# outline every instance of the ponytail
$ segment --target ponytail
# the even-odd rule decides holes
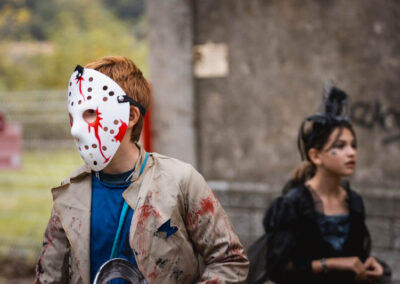
[[[304,161],[302,165],[301,165],[292,172],[291,181],[295,184],[301,184],[303,183],[314,176],[316,172],[316,167],[310,161],[306,160],[307,161]]]
[[[294,170],[293,171],[290,179],[284,186],[282,190],[283,194],[287,193],[290,189],[294,188],[294,187],[304,183],[315,175],[316,171],[316,169],[315,165],[310,162],[311,161],[305,160],[299,167]]]

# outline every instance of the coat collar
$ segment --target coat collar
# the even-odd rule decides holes
[[[71,246],[72,252],[77,261],[79,270],[84,283],[90,283],[90,220],[92,191],[91,168],[85,164],[72,173],[69,177],[62,182],[61,186],[52,189],[54,207],[59,217]],[[144,171],[139,178],[139,171],[145,155],[143,148],[137,145],[140,153],[135,165],[135,171],[132,177],[132,183],[124,193],[123,195],[128,204],[135,209],[139,204],[143,204],[146,194],[146,190],[141,190],[135,203],[135,188],[137,193],[145,175],[154,164],[154,159],[148,159]]]

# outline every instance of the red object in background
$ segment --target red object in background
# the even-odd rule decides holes
[[[146,113],[144,120],[143,133],[143,145],[144,149],[148,152],[152,152],[152,139],[151,130],[152,122],[151,118],[152,112],[152,107],[150,106]]]
[[[17,124],[11,123],[6,124],[4,115],[0,114],[0,170],[20,169],[21,165],[22,133],[22,129],[21,125]]]
[[[6,121],[4,114],[0,113],[0,132],[4,130],[5,129],[5,125]]]

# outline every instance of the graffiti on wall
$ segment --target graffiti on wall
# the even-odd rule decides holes
[[[351,106],[351,118],[353,123],[362,127],[366,129],[371,130],[375,128],[381,129],[385,133],[382,137],[382,144],[386,145],[392,143],[400,141],[400,108],[396,108],[395,106],[388,107],[384,107],[380,101],[376,100],[377,101],[360,101],[354,102]]]

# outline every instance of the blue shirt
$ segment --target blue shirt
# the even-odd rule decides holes
[[[98,270],[104,263],[110,259],[112,247],[118,226],[120,215],[124,201],[122,194],[130,184],[130,182],[125,182],[127,176],[129,176],[134,170],[118,175],[108,175],[100,173],[99,177],[92,173],[92,197],[90,239],[91,283],[93,281]],[[133,214],[133,210],[129,208],[122,230],[119,249],[117,257],[126,259],[137,266],[132,250],[129,244],[129,232],[131,221]],[[112,283],[127,283],[123,280],[113,280]]]
[[[330,244],[335,251],[339,253],[342,251],[345,242],[350,231],[350,223],[349,214],[325,215],[317,212],[317,223],[321,231],[323,239]]]

